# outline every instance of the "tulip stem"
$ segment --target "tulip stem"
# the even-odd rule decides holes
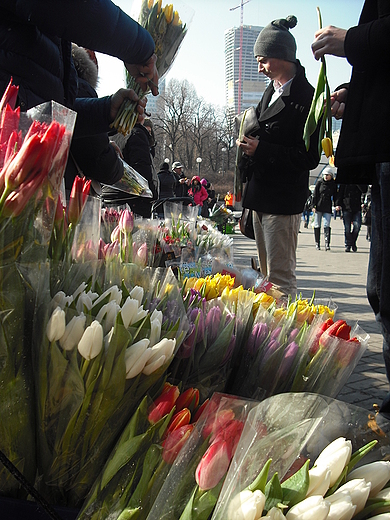
[[[83,359],[81,368],[80,372],[81,374],[81,376],[84,380],[84,377],[89,366],[90,360],[86,359]]]

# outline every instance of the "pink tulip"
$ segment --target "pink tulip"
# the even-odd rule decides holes
[[[202,433],[203,438],[207,438],[211,434],[215,434],[223,428],[232,421],[236,417],[232,409],[228,409],[226,410],[220,410],[216,412],[213,412],[209,410],[209,414],[207,418],[206,422],[203,428]]]
[[[98,259],[104,259],[105,257],[105,253],[104,249],[106,245],[102,238],[99,238],[98,249]]]
[[[147,265],[148,261],[148,251],[146,243],[143,243],[138,249],[136,255],[136,263],[142,266],[143,267]]]
[[[230,452],[230,458],[232,458],[234,454],[238,444],[244,425],[242,421],[237,420],[233,420],[226,425],[214,434],[211,438],[211,443],[217,443],[222,441],[226,442],[229,448]]]
[[[121,213],[119,221],[119,226],[120,230],[126,233],[130,233],[133,231],[134,225],[134,217],[132,212],[127,209],[126,209],[121,212]]]
[[[214,488],[226,474],[231,460],[230,455],[231,451],[227,442],[222,440],[211,444],[203,456],[196,469],[195,474],[195,479],[201,490],[206,490]]]

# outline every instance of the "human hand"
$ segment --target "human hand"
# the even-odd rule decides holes
[[[344,114],[346,99],[347,99],[348,91],[345,87],[341,89],[336,91],[332,93],[330,98],[331,102],[331,115],[337,119],[342,119]]]
[[[243,136],[242,141],[238,140],[236,142],[237,146],[239,146],[247,156],[252,156],[254,155],[256,150],[259,143],[259,141],[257,138],[249,136]]]
[[[344,43],[346,34],[347,31],[333,26],[328,26],[319,30],[315,34],[315,38],[311,46],[315,59],[318,60],[326,54],[330,54],[336,56],[345,57]]]
[[[158,89],[158,74],[156,66],[157,57],[154,53],[145,64],[133,64],[125,63],[125,66],[129,72],[135,79],[135,80],[141,87],[144,92],[149,88],[154,96],[157,96],[159,92]]]
[[[122,104],[126,99],[130,99],[132,101],[137,101],[138,122],[142,122],[144,119],[144,113],[147,101],[147,99],[145,98],[140,99],[135,92],[131,89],[121,89],[111,96],[111,101],[110,116],[111,120],[110,122],[114,121],[117,115],[118,111]]]

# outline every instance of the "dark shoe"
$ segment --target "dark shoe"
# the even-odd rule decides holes
[[[330,250],[331,229],[330,227],[329,227],[324,227],[325,245],[325,249],[326,251]]]
[[[352,250],[353,252],[357,252],[357,246],[356,245],[352,245]]]
[[[308,228],[308,224],[306,221],[304,224],[304,228]]]
[[[316,250],[320,250],[320,244],[316,243]]]
[[[345,248],[345,252],[350,252],[351,251],[351,247],[350,246],[346,246]]]
[[[320,228],[314,228],[314,232],[316,247],[317,250],[320,250]]]

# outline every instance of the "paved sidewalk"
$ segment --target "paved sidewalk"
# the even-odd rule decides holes
[[[310,298],[315,289],[317,298],[324,299],[331,298],[338,307],[336,317],[346,319],[349,324],[357,322],[370,337],[367,349],[347,383],[337,398],[346,402],[357,405],[372,411],[372,405],[376,403],[380,404],[389,390],[389,385],[386,378],[382,352],[382,339],[379,326],[376,322],[366,296],[366,278],[370,243],[365,239],[366,227],[362,227],[357,243],[358,251],[348,253],[344,252],[344,233],[342,221],[338,218],[332,221],[331,251],[325,251],[322,245],[321,252],[315,249],[313,228],[305,229],[302,222],[298,241],[297,260],[297,274],[298,288],[303,297]],[[240,267],[249,267],[251,256],[257,257],[255,242],[243,236],[236,226],[236,232],[234,236],[234,256],[235,264]],[[323,243],[323,231],[320,239]]]

